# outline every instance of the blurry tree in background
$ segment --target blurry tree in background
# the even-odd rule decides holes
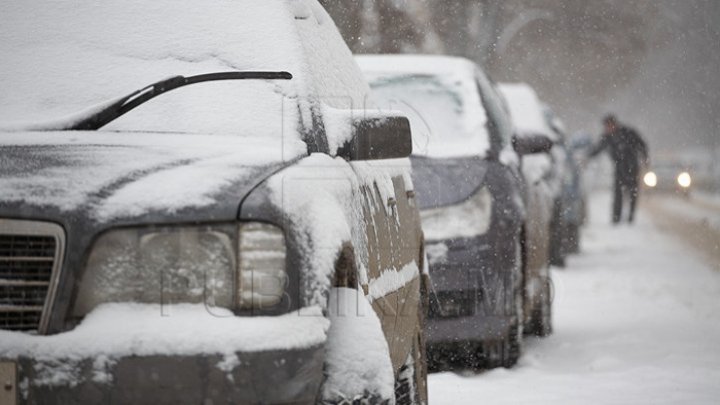
[[[675,149],[679,146],[712,146],[720,135],[720,0],[380,0],[320,0],[336,21],[352,50],[358,53],[428,53],[464,56],[481,63],[497,81],[524,81],[536,88],[542,97],[555,107],[573,130],[599,131],[599,117],[611,110],[631,124],[640,127],[655,147]]]

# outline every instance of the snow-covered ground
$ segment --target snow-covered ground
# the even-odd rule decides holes
[[[712,229],[720,232],[720,200],[715,200],[714,195],[694,193],[689,199],[685,199],[675,196],[652,196],[652,203],[657,205],[662,209],[669,213],[682,218],[687,222],[702,222]]]
[[[658,227],[648,211],[641,211],[635,227],[609,225],[609,195],[602,193],[591,198],[591,221],[584,234],[583,254],[571,259],[567,269],[553,271],[556,294],[554,305],[554,335],[544,339],[528,339],[518,365],[510,370],[500,369],[478,374],[466,373],[462,374],[446,373],[431,375],[429,381],[430,399],[433,404],[512,404],[522,403],[553,404],[676,404],[717,404],[720,397],[720,273],[717,264],[692,251],[667,229]]]

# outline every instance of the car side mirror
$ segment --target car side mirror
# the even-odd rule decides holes
[[[514,149],[521,156],[544,153],[549,153],[555,143],[550,138],[544,135],[516,136],[513,137],[512,142]]]
[[[326,128],[332,152],[333,142],[338,146],[336,155],[350,161],[376,160],[405,158],[410,156],[412,152],[412,134],[409,120],[398,113],[389,113],[378,111],[369,111],[363,112],[351,110],[335,110],[330,121],[332,126],[340,126],[336,128]]]

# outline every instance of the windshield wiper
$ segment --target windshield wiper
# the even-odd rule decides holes
[[[158,96],[175,89],[192,84],[203,82],[227,80],[290,80],[294,77],[289,72],[270,72],[241,71],[237,72],[228,72],[212,73],[193,76],[177,76],[166,79],[145,87],[126,96],[121,98],[89,116],[81,119],[66,127],[65,130],[97,130],[144,103]]]

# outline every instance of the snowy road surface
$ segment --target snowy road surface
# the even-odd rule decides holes
[[[430,403],[441,404],[715,404],[720,404],[720,264],[688,243],[647,204],[643,204],[637,226],[609,226],[609,194],[598,194],[591,199],[591,222],[584,235],[583,254],[571,259],[567,269],[553,271],[556,294],[553,310],[555,330],[551,337],[543,339],[527,339],[519,364],[511,370],[500,369],[478,374],[441,373],[429,376]]]
[[[720,271],[720,198],[694,193],[688,198],[669,195],[655,195],[645,199],[645,206],[652,215],[654,223],[663,231],[671,231],[682,240],[685,244],[695,248]]]

